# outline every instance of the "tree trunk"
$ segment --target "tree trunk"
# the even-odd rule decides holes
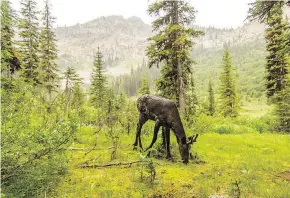
[[[184,89],[183,83],[182,72],[181,64],[179,63],[179,59],[178,61],[178,74],[179,80],[178,78],[179,82],[179,102],[180,112],[183,117],[185,116],[185,104]]]
[[[184,87],[182,71],[182,65],[180,62],[180,58],[178,58],[178,53],[179,53],[181,49],[180,49],[181,47],[179,43],[176,43],[176,41],[178,37],[178,33],[176,30],[175,35],[175,49],[174,66],[176,66],[177,70],[177,90],[177,95],[180,112],[183,118],[185,115],[185,102],[184,91]],[[173,3],[173,21],[172,21],[174,25],[179,25],[178,7],[178,3],[179,2],[175,1]]]

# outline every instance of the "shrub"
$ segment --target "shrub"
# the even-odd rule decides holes
[[[39,193],[48,192],[55,185],[62,175],[66,173],[66,160],[65,150],[71,142],[77,127],[77,119],[72,116],[68,118],[64,112],[62,98],[58,98],[51,104],[43,102],[43,98],[41,98],[40,89],[25,85],[20,81],[14,88],[8,91],[2,90],[1,127],[2,136],[1,141],[2,150],[1,151],[1,170],[2,192],[8,197],[36,197]]]
[[[224,124],[222,125],[216,125],[214,129],[214,132],[221,134],[229,134],[234,132],[234,130],[233,126]]]

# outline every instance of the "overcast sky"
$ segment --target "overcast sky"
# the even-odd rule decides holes
[[[101,16],[117,15],[121,15],[127,18],[133,16],[138,16],[146,23],[150,24],[153,18],[148,15],[147,11],[148,5],[153,0],[147,1],[149,0],[50,0],[53,14],[56,18],[56,25],[61,26],[67,25],[68,26],[78,23],[83,23],[97,18]],[[198,11],[196,18],[196,24],[204,26],[212,26],[220,28],[226,27],[228,28],[232,27],[235,28],[242,25],[245,18],[246,18],[248,7],[248,3],[255,1],[253,0],[188,0]],[[20,0],[11,0],[13,7],[18,11],[20,7]],[[43,0],[37,0],[39,7],[42,7]]]

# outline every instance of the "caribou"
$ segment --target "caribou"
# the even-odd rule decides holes
[[[136,138],[134,144],[134,148],[136,148],[139,142],[139,147],[143,150],[141,139],[141,130],[143,125],[149,120],[155,121],[154,132],[153,138],[151,143],[149,147],[145,151],[149,150],[153,146],[157,139],[158,132],[161,126],[164,128],[163,133],[163,138],[165,138],[165,146],[167,154],[166,158],[171,158],[170,147],[170,128],[174,132],[179,148],[179,150],[183,163],[187,164],[189,159],[189,152],[191,144],[197,140],[198,134],[193,137],[191,136],[187,138],[185,132],[177,107],[174,101],[168,99],[153,95],[146,94],[137,99],[137,108],[139,112],[139,121],[137,125]]]

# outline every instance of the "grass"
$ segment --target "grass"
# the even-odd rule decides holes
[[[264,116],[268,113],[272,111],[273,111],[273,105],[268,105],[267,106],[266,101],[262,100],[260,101],[255,101],[247,102],[243,101],[243,103],[240,114],[244,116],[248,116],[256,118]]]
[[[145,177],[141,181],[141,164],[134,164],[130,166],[122,166],[102,168],[78,168],[78,165],[83,163],[88,160],[96,158],[95,163],[100,164],[110,163],[111,149],[105,149],[112,145],[105,135],[105,131],[101,131],[97,137],[93,134],[96,129],[88,127],[84,127],[78,133],[76,142],[71,147],[92,148],[95,143],[97,148],[105,150],[95,150],[85,155],[86,151],[68,151],[70,163],[68,174],[56,190],[50,194],[50,197],[85,197],[89,198],[98,197],[208,197],[211,195],[227,195],[231,197],[267,197],[271,198],[280,197],[290,197],[290,160],[289,156],[290,150],[290,139],[289,135],[265,133],[229,134],[205,133],[200,135],[198,142],[193,145],[192,152],[197,153],[199,158],[205,162],[199,164],[191,162],[187,165],[181,164],[175,139],[172,134],[172,151],[175,162],[168,161],[164,159],[158,159],[152,158],[155,165],[156,177],[153,183]],[[140,153],[132,150],[132,144],[134,141],[134,131],[130,135],[123,134],[120,139],[119,148],[115,162],[140,160]],[[152,134],[142,136],[143,145],[148,146],[152,138]],[[147,171],[143,171],[143,174],[148,177]],[[152,123],[147,127],[152,129]],[[92,160],[89,164],[93,164]]]

